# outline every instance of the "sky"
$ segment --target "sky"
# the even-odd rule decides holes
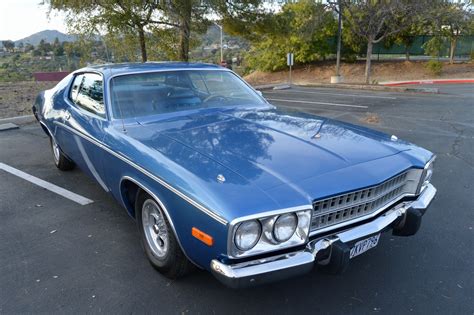
[[[66,33],[67,31],[63,16],[53,12],[48,19],[47,14],[48,9],[46,5],[39,5],[42,0],[0,0],[0,40],[18,40],[28,36],[34,33],[48,29],[62,31],[60,32]]]

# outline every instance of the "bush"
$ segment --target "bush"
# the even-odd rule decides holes
[[[430,60],[426,65],[426,69],[428,69],[432,74],[437,76],[441,74],[443,65],[440,61],[434,60]]]
[[[355,54],[346,54],[344,55],[343,56],[343,60],[347,62],[348,63],[353,63],[357,62],[357,55]]]
[[[430,39],[430,40],[423,44],[422,48],[424,49],[425,54],[434,57],[438,57],[440,54],[443,47],[443,40],[439,37],[434,37]]]

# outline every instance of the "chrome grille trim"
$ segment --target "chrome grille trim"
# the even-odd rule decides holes
[[[406,196],[414,196],[422,171],[418,169],[410,169],[377,185],[348,193],[335,196],[319,200],[313,201],[313,213],[310,231],[310,235],[312,235],[357,222],[376,215],[396,202]]]

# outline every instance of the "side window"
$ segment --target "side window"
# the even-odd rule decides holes
[[[103,98],[103,91],[102,78],[100,75],[93,73],[88,73],[81,75],[77,76],[74,81],[70,96],[72,101],[77,105],[83,109],[87,111],[102,117],[105,117],[105,108]]]
[[[84,78],[84,75],[79,75],[75,77],[72,88],[71,87],[70,95],[69,97],[71,101],[76,102],[77,97],[79,90],[80,87]]]

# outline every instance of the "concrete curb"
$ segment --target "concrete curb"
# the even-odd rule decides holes
[[[7,123],[3,124],[0,124],[0,132],[2,131],[6,131],[14,129],[18,129],[19,127],[18,125],[11,123]]]
[[[18,124],[27,124],[36,121],[35,117],[32,115],[22,115],[24,116],[20,116],[5,118],[0,119],[0,124],[5,124],[9,123]]]
[[[316,83],[314,84],[298,84],[298,86],[311,87],[336,88],[356,89],[361,90],[383,91],[392,92],[405,92],[422,93],[439,94],[439,88],[411,87],[405,87],[378,85],[353,84],[348,84],[342,83],[336,84]]]
[[[389,86],[410,85],[427,84],[457,84],[470,83],[474,83],[474,79],[434,79],[430,80],[423,80],[401,81],[395,81],[381,82],[379,83],[380,85]]]
[[[363,90],[381,91],[394,92],[407,92],[420,93],[439,94],[439,88],[417,87],[404,87],[400,86],[376,85],[355,84],[337,83],[339,84],[321,83],[313,83],[311,84],[295,84],[294,86],[310,87],[333,88],[341,88]],[[278,90],[291,88],[291,86],[287,84],[281,83],[277,84],[257,85],[253,87],[258,90]]]
[[[279,83],[277,84],[273,84],[259,85],[253,86],[255,89],[260,90],[277,90],[288,89],[292,87],[288,84],[284,83]]]

